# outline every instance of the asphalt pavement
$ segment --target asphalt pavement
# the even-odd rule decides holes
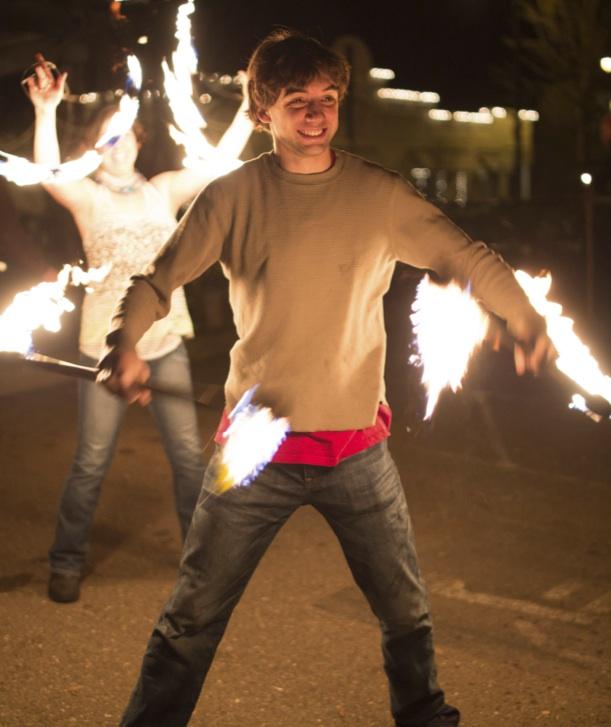
[[[464,727],[603,727],[611,724],[611,683],[609,672],[611,593],[611,423],[594,421],[566,408],[565,390],[545,382],[519,381],[501,366],[467,384],[461,393],[444,397],[431,423],[418,423],[409,407],[397,406],[391,445],[404,482],[433,611],[440,679],[449,701],[462,709]],[[122,431],[115,460],[105,482],[93,532],[90,569],[77,604],[59,605],[46,599],[47,549],[52,538],[57,500],[74,449],[76,389],[74,381],[43,372],[0,365],[0,490],[2,498],[0,573],[1,634],[0,723],[3,727],[115,726],[134,684],[148,634],[174,582],[180,547],[167,466],[155,428],[146,410],[131,407]],[[198,727],[391,727],[385,678],[381,667],[378,627],[354,583],[332,533],[316,512],[304,507],[289,521],[265,556],[232,619],[191,724]],[[191,345],[197,388],[218,391],[226,366],[226,338]],[[213,408],[200,409],[201,442],[208,442],[219,415]]]

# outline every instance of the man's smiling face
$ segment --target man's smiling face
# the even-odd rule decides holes
[[[289,87],[284,89],[274,104],[259,114],[261,121],[268,124],[274,141],[274,148],[282,161],[291,160],[297,163],[319,160],[329,166],[331,159],[330,144],[338,128],[339,93],[337,88],[327,77],[317,77],[306,85],[299,88]]]

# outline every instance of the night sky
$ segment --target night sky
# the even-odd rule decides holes
[[[234,68],[245,63],[251,49],[274,25],[287,25],[312,34],[328,44],[341,34],[356,34],[363,38],[372,51],[375,65],[392,68],[397,76],[391,85],[418,90],[432,90],[441,94],[441,104],[454,108],[490,105],[501,100],[490,72],[491,66],[500,62],[506,53],[500,37],[509,31],[509,11],[511,0],[407,0],[401,2],[374,2],[360,3],[347,0],[311,0],[299,3],[281,1],[229,3],[224,0],[207,0],[199,3],[194,22],[203,63],[218,61],[219,66]]]
[[[356,34],[371,48],[374,65],[392,68],[397,74],[392,86],[440,92],[442,107],[470,109],[507,102],[493,76],[493,69],[508,54],[500,39],[509,32],[511,0],[411,0],[361,3],[348,0],[308,0],[299,3],[280,0],[230,2],[226,0],[196,0],[196,11],[192,18],[194,42],[200,58],[200,69],[206,72],[233,72],[245,66],[252,49],[274,26],[285,25],[311,34],[328,44],[343,34]],[[101,46],[104,25],[110,26],[109,0],[83,0],[75,6],[72,0],[56,0],[52,5],[46,0],[24,0],[16,4],[2,2],[0,9],[0,32],[33,31],[66,41],[78,34],[91,34],[99,25],[100,34],[86,43],[100,55],[100,65],[109,66]],[[104,35],[119,48],[130,43],[144,61],[149,58],[151,66],[157,69],[161,57],[170,53],[174,45],[173,32],[178,0],[127,0],[123,6],[127,20]],[[150,37],[149,47],[137,46],[134,39],[144,33]]]
[[[442,104],[454,107],[475,107],[500,101],[499,94],[490,73],[491,65],[499,63],[506,53],[500,39],[509,29],[509,0],[405,0],[401,2],[357,3],[346,0],[311,0],[301,3],[280,1],[229,3],[223,0],[206,0],[198,3],[193,25],[202,64],[233,69],[244,65],[252,48],[275,25],[286,25],[310,33],[328,43],[343,34],[354,34],[362,37],[371,49],[375,65],[393,68],[397,76],[392,85],[419,90],[432,90],[441,93]]]

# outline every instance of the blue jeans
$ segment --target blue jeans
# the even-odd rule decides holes
[[[441,689],[437,685],[428,601],[419,571],[405,496],[393,461],[384,441],[332,467],[270,464],[249,487],[237,487],[220,496],[207,496],[217,472],[218,456],[213,458],[205,474],[204,485],[185,544],[176,586],[150,638],[143,662],[140,676],[122,720],[122,726],[177,727],[188,723],[226,625],[256,566],[282,525],[299,506],[310,504],[322,514],[338,538],[353,575],[381,624],[383,661],[390,685],[391,709],[397,725],[411,727],[436,724],[435,719],[448,712]],[[455,721],[442,724],[458,724],[458,711]]]
[[[49,553],[51,572],[82,574],[87,559],[89,534],[104,477],[111,463],[120,426],[127,407],[127,403],[96,383],[79,381],[78,441],[76,453],[61,496],[55,538]],[[150,406],[160,432],[163,444],[172,469],[176,507],[183,539],[187,533],[203,480],[203,460],[195,407],[191,402],[167,396],[154,395]],[[174,351],[158,359],[147,362],[151,369],[151,378],[191,392],[192,388],[189,360],[185,346],[181,343]],[[80,360],[85,365],[95,365],[95,361],[81,354]]]

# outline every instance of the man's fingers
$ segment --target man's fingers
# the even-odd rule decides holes
[[[514,357],[516,370],[519,376],[528,371],[536,375],[540,374],[545,367],[556,358],[557,353],[551,341],[548,336],[544,334],[537,337],[532,345],[530,346],[516,342],[514,349]]]
[[[518,375],[523,375],[526,370],[526,355],[524,349],[519,345],[515,345],[514,350],[514,358],[516,371]]]

